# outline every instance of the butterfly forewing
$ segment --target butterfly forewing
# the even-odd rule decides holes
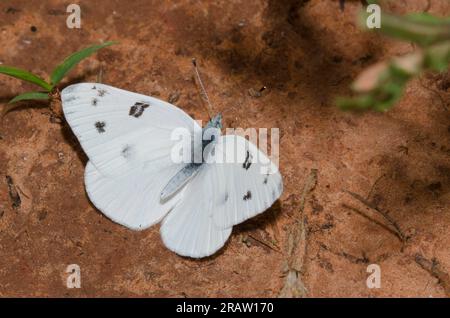
[[[174,129],[183,128],[189,131],[201,130],[197,123],[180,109],[172,105],[151,97],[134,93],[97,83],[83,83],[69,86],[62,91],[62,102],[66,119],[89,158],[85,173],[85,185],[89,197],[96,207],[112,220],[129,228],[137,230],[146,228],[158,222],[180,198],[181,193],[165,203],[160,201],[160,193],[169,180],[184,166],[180,163],[175,163],[171,157],[171,151],[175,142],[170,136]]]
[[[88,83],[70,85],[62,91],[63,110],[67,121],[79,140],[84,150],[95,167],[102,173],[109,176],[116,176],[125,174],[132,169],[137,167],[155,171],[174,164],[170,157],[172,148],[176,141],[171,138],[172,131],[178,128],[185,128],[193,133],[197,129],[202,130],[193,119],[177,107],[155,98],[130,92],[102,84]]]

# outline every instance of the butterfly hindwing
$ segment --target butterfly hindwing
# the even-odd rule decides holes
[[[145,173],[139,169],[135,169],[126,175],[111,177],[105,176],[100,173],[91,162],[88,162],[85,172],[85,181],[86,191],[91,201],[102,213],[115,222],[134,230],[143,230],[159,222],[166,214],[181,198],[182,192],[177,193],[172,199],[165,202],[160,202],[160,193],[169,178],[173,176],[177,171],[179,167],[169,167],[155,173]]]
[[[223,246],[231,232],[232,226],[242,222],[264,211],[272,205],[282,192],[282,180],[277,168],[257,147],[241,136],[227,135],[220,137],[213,151],[216,157],[228,158],[230,162],[216,163],[206,163],[185,189],[182,199],[164,219],[161,228],[161,235],[166,246],[170,249],[181,255],[192,257],[203,257],[211,255]],[[272,174],[268,174],[269,168]]]
[[[183,200],[180,201],[163,220],[160,231],[163,242],[170,249],[180,255],[196,258],[206,257],[213,254],[222,247],[230,236],[232,228],[220,229],[214,223],[211,213],[215,207],[214,202],[216,185],[215,173],[216,171],[212,165],[205,165],[187,186],[183,194]]]

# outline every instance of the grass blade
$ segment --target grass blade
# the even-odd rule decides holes
[[[28,92],[19,95],[14,98],[6,105],[0,109],[0,120],[10,111],[23,105],[17,104],[13,104],[20,101],[29,100],[49,100],[49,96],[48,93],[44,92]]]
[[[43,88],[49,92],[52,88],[53,87],[41,78],[25,70],[20,69],[18,68],[6,66],[0,66],[0,73],[7,75],[26,81],[30,82],[39,86]]]
[[[44,92],[28,92],[21,94],[13,98],[9,103],[10,104],[21,101],[26,100],[47,100],[50,98],[49,97],[48,93]]]
[[[51,75],[51,82],[53,86],[59,83],[66,74],[77,64],[82,60],[86,58],[97,51],[108,46],[115,44],[117,42],[110,41],[102,44],[96,45],[91,46],[74,53],[68,57],[59,65],[55,68]]]

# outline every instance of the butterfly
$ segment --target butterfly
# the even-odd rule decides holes
[[[171,250],[180,255],[195,258],[207,257],[219,250],[228,239],[234,226],[268,209],[280,196],[283,190],[282,178],[275,164],[252,143],[245,138],[237,135],[220,135],[222,116],[218,113],[203,128],[192,118],[178,107],[153,97],[142,95],[99,83],[81,83],[66,87],[61,93],[64,116],[89,159],[84,173],[86,193],[96,208],[113,221],[133,230],[143,230],[161,222],[160,231],[163,243]],[[210,158],[220,158],[234,152],[243,159],[232,162],[209,162],[205,160],[189,163],[173,160],[173,150],[180,142],[173,139],[173,131],[181,128],[188,132],[191,137],[200,138],[202,151]],[[218,132],[208,140],[203,140],[208,127]]]

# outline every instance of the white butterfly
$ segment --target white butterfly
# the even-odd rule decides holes
[[[277,167],[254,145],[244,138],[236,135],[226,135],[203,143],[211,148],[208,155],[222,156],[237,151],[244,160],[230,163],[175,163],[171,156],[172,149],[178,142],[171,137],[173,130],[181,127],[188,130],[194,136],[205,133],[198,123],[176,106],[155,98],[96,83],[81,83],[64,88],[61,95],[65,117],[89,158],[85,171],[85,183],[87,194],[94,205],[110,219],[133,230],[142,230],[162,221],[160,230],[163,242],[171,250],[181,255],[197,258],[212,255],[224,245],[231,233],[233,226],[266,210],[278,199],[283,190],[282,179]],[[208,123],[208,127],[221,129],[221,118],[220,113]]]

